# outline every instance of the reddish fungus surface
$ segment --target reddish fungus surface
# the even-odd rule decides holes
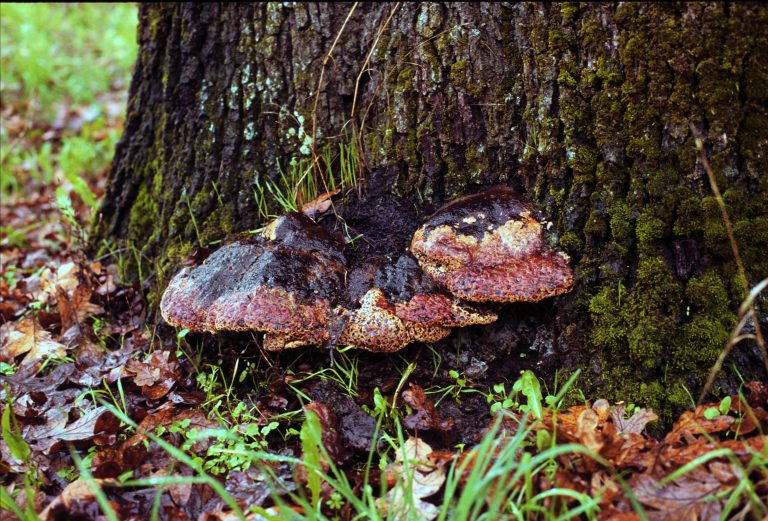
[[[449,328],[432,325],[426,325],[404,320],[397,315],[395,306],[388,301],[381,289],[372,287],[363,297],[359,308],[350,312],[347,316],[346,325],[338,343],[351,345],[368,350],[389,352],[396,351],[415,341],[432,342],[442,339],[450,333]]]
[[[394,351],[414,342],[434,342],[448,335],[451,328],[490,323],[497,319],[497,315],[491,311],[459,301],[434,285],[430,277],[423,272],[414,258],[409,255],[402,255],[394,262],[388,262],[384,259],[377,259],[350,272],[348,288],[351,302],[360,302],[360,306],[349,312],[344,330],[338,342],[376,351]]]
[[[302,214],[290,213],[268,224],[261,237],[224,246],[193,267],[185,267],[169,284],[161,303],[161,312],[169,324],[198,332],[237,331],[264,331],[264,347],[270,351],[307,345],[343,344],[374,351],[393,352],[413,342],[434,342],[449,335],[451,328],[490,323],[498,319],[495,312],[473,302],[535,301],[570,290],[573,279],[564,254],[549,251],[543,246],[541,218],[536,209],[509,189],[497,187],[482,193],[460,199],[439,210],[413,237],[411,249],[416,258],[407,253],[396,257],[369,255],[348,267],[343,240]]]
[[[541,216],[534,206],[506,187],[498,186],[487,191],[461,198],[445,206],[429,219],[414,235],[410,249],[423,269],[452,294],[461,299],[474,302],[501,302],[534,301],[570,291],[573,279],[566,254],[548,251],[544,246]]]
[[[268,228],[269,238],[258,238],[251,242],[239,241],[225,246],[210,255],[199,265],[184,269],[172,279],[162,298],[161,313],[169,324],[198,332],[239,331],[262,331],[269,334],[267,348],[274,349],[326,342],[330,337],[328,324],[336,318],[332,310],[338,298],[339,288],[343,287],[344,271],[343,256],[336,243],[321,227],[299,214],[289,214]]]
[[[406,302],[395,304],[395,314],[403,321],[424,326],[463,327],[471,325],[488,324],[494,322],[497,318],[497,313],[461,302],[454,298],[438,293],[431,294],[417,294]]]

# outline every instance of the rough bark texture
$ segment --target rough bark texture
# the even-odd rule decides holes
[[[404,4],[388,19],[396,5],[359,4],[351,16],[326,67],[317,110],[318,142],[339,132],[350,119],[360,131],[369,173],[368,187],[411,199],[423,215],[451,197],[497,183],[505,183],[532,198],[553,223],[560,247],[573,256],[578,288],[554,303],[515,308],[497,325],[450,340],[470,348],[479,337],[496,344],[496,353],[483,359],[518,357],[520,349],[550,368],[586,368],[581,386],[598,386],[605,397],[630,399],[660,409],[687,404],[724,345],[743,294],[718,208],[697,155],[689,123],[702,131],[731,217],[752,285],[768,274],[768,10],[759,4]],[[125,134],[118,147],[95,237],[129,242],[155,261],[160,288],[197,241],[195,225],[206,243],[259,225],[253,191],[255,180],[276,176],[277,165],[301,154],[300,127],[312,134],[314,95],[323,62],[352,5],[279,3],[251,5],[142,5],[140,9],[140,54],[131,90]],[[731,357],[745,376],[764,378],[754,346],[738,347]],[[372,48],[367,69],[358,77]]]

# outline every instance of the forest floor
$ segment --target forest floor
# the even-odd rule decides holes
[[[128,43],[133,6],[70,10],[65,6],[48,8],[50,16],[83,27],[106,27],[97,43],[86,33],[33,38],[35,18],[23,7],[3,5],[3,31],[17,47],[3,45],[2,162],[0,221],[0,400],[2,427],[0,450],[0,519],[338,519],[476,519],[482,514],[513,519],[761,519],[768,515],[768,384],[745,382],[737,395],[684,412],[669,429],[647,433],[657,419],[652,410],[581,394],[577,372],[548,391],[530,369],[483,368],[467,351],[441,352],[428,346],[414,346],[391,356],[342,350],[333,354],[308,347],[267,356],[251,334],[205,337],[170,328],[148,309],[146,295],[152,284],[150,272],[133,279],[124,271],[128,257],[143,265],[139,252],[105,243],[103,257],[89,258],[84,252],[89,222],[103,190],[111,154],[122,129],[127,83],[136,45]],[[50,53],[57,40],[68,42],[51,61],[33,66],[18,56]],[[82,80],[87,62],[106,72]]]

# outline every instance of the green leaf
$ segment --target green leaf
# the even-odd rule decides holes
[[[705,410],[703,414],[706,419],[708,420],[712,420],[717,417],[720,413],[718,409],[714,407],[710,407]]]
[[[543,419],[542,395],[539,381],[531,370],[527,370],[522,372],[520,380],[521,384],[521,391],[528,399],[528,403],[529,409],[535,418],[539,419]]]
[[[261,434],[262,436],[266,436],[272,431],[279,427],[279,423],[275,421],[274,421],[269,424],[261,428]]]
[[[306,411],[306,418],[301,428],[300,437],[302,444],[302,448],[307,476],[307,485],[312,496],[312,504],[314,508],[320,503],[321,481],[320,477],[315,469],[320,468],[321,462],[321,455],[319,447],[319,443],[321,443],[321,427],[319,419],[313,411]]]
[[[20,520],[25,518],[24,514],[21,510],[16,503],[14,499],[7,491],[4,486],[0,486],[0,509],[4,512],[13,512]]]
[[[8,447],[12,456],[20,461],[25,462],[30,454],[30,450],[29,446],[22,437],[11,429],[11,410],[12,408],[10,404],[6,404],[2,417],[2,436],[4,441]],[[15,425],[15,417],[13,422]]]
[[[74,221],[75,214],[69,194],[63,186],[57,187],[55,192],[56,198],[56,205],[64,217],[71,221]]]
[[[388,409],[388,404],[386,400],[381,393],[377,386],[374,390],[374,397],[373,395],[375,410],[380,414],[385,414]]]
[[[551,440],[552,442],[551,436],[549,432],[545,430],[539,430],[537,433],[536,444],[537,448],[540,452],[543,451],[551,446]]]
[[[732,400],[730,396],[725,396],[727,397],[723,398],[720,404],[719,410],[720,414],[725,415],[729,413],[731,405]]]

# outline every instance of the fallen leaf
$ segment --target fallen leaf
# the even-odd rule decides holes
[[[675,445],[684,440],[692,444],[699,436],[725,431],[735,422],[735,418],[725,415],[718,415],[711,419],[705,417],[704,412],[711,406],[707,405],[699,405],[694,412],[689,411],[685,411],[674,425],[671,431],[665,438],[665,442],[669,445]]]
[[[80,284],[78,275],[80,271],[76,263],[72,262],[67,262],[59,266],[55,271],[48,267],[40,276],[41,282],[41,292],[38,296],[38,300],[44,302],[50,297],[55,299],[58,289],[64,291],[67,296],[71,297],[76,289]]]
[[[0,360],[9,363],[22,354],[26,354],[20,365],[36,369],[45,360],[52,357],[60,358],[66,356],[66,346],[54,340],[51,334],[40,327],[33,318],[29,317],[17,323],[7,323],[0,327]]]
[[[47,521],[55,519],[76,518],[80,518],[73,516],[71,517],[67,514],[73,514],[70,511],[75,504],[79,502],[93,503],[98,508],[95,501],[95,496],[92,487],[101,487],[105,480],[97,479],[93,479],[89,482],[84,479],[79,478],[67,486],[40,514],[41,521]]]
[[[746,398],[750,406],[768,406],[768,384],[762,382],[755,381],[744,384],[750,392]],[[739,401],[734,399],[733,402],[737,402]]]
[[[314,199],[302,205],[301,212],[311,218],[312,218],[325,212],[331,207],[332,203],[331,198],[340,192],[340,188],[336,190],[325,192]]]
[[[324,403],[329,406],[339,419],[339,428],[344,445],[352,451],[366,454],[370,451],[375,439],[377,428],[376,421],[368,412],[364,411],[356,401],[339,389],[338,385],[328,380],[322,380],[312,387],[310,394],[313,400]],[[281,388],[275,388],[272,392],[284,394],[285,390]],[[263,401],[259,399],[260,409],[262,409]]]
[[[649,520],[656,521],[676,521],[682,519],[693,519],[702,521],[719,519],[728,496],[719,496],[724,499],[714,500],[715,495],[734,488],[737,483],[733,474],[727,477],[733,478],[727,482],[723,482],[707,467],[698,467],[666,484],[647,474],[636,474],[629,482],[637,500],[645,507]]]
[[[134,377],[134,381],[142,390],[142,394],[148,398],[156,400],[166,395],[181,376],[180,367],[174,353],[167,351],[154,351],[144,363],[134,359],[126,361],[124,375]]]
[[[453,428],[454,422],[451,418],[445,419],[441,418],[434,405],[426,396],[425,392],[420,386],[410,383],[410,388],[402,393],[403,400],[415,411],[404,418],[403,423],[406,427],[412,430],[428,430],[433,429],[446,432]]]
[[[224,484],[225,488],[235,499],[244,510],[251,506],[262,506],[274,493],[287,493],[296,490],[296,486],[292,479],[291,465],[285,462],[280,463],[276,462],[268,465],[272,468],[268,474],[260,467],[252,467],[244,471],[232,471],[227,474],[227,478]]]
[[[57,308],[61,318],[62,328],[62,333],[74,325],[79,324],[84,321],[87,317],[99,315],[105,312],[103,308],[90,302],[91,295],[93,294],[93,289],[89,283],[84,282],[76,287],[71,295],[59,286],[56,290]]]
[[[439,508],[423,499],[438,492],[445,482],[447,465],[435,465],[429,457],[433,452],[432,447],[419,438],[411,437],[396,451],[396,460],[385,469],[384,474],[394,484],[385,496],[376,500],[376,505],[379,512],[389,518],[398,520],[413,519],[421,519],[429,521],[436,518],[439,512]]]
[[[611,417],[616,427],[619,434],[625,434],[629,433],[640,434],[644,431],[647,424],[657,420],[658,416],[651,410],[642,408],[638,410],[629,418],[625,418],[626,406],[622,403],[616,405],[611,412]]]
[[[337,464],[344,463],[352,455],[344,444],[340,435],[338,418],[327,405],[320,402],[311,402],[304,407],[305,410],[314,412],[320,423],[322,434],[322,443],[332,460]]]
[[[577,428],[575,433],[575,437],[578,441],[596,454],[599,454],[603,446],[603,441],[598,439],[598,435],[596,431],[598,426],[598,415],[593,409],[584,409],[577,418]]]
[[[109,413],[107,408],[102,406],[88,411],[75,421],[68,425],[68,414],[58,407],[53,407],[45,414],[46,424],[28,427],[23,434],[24,439],[28,441],[34,450],[49,454],[59,447],[62,442],[69,441],[89,440],[97,433],[99,428],[103,428],[110,422],[98,422],[102,416]]]

